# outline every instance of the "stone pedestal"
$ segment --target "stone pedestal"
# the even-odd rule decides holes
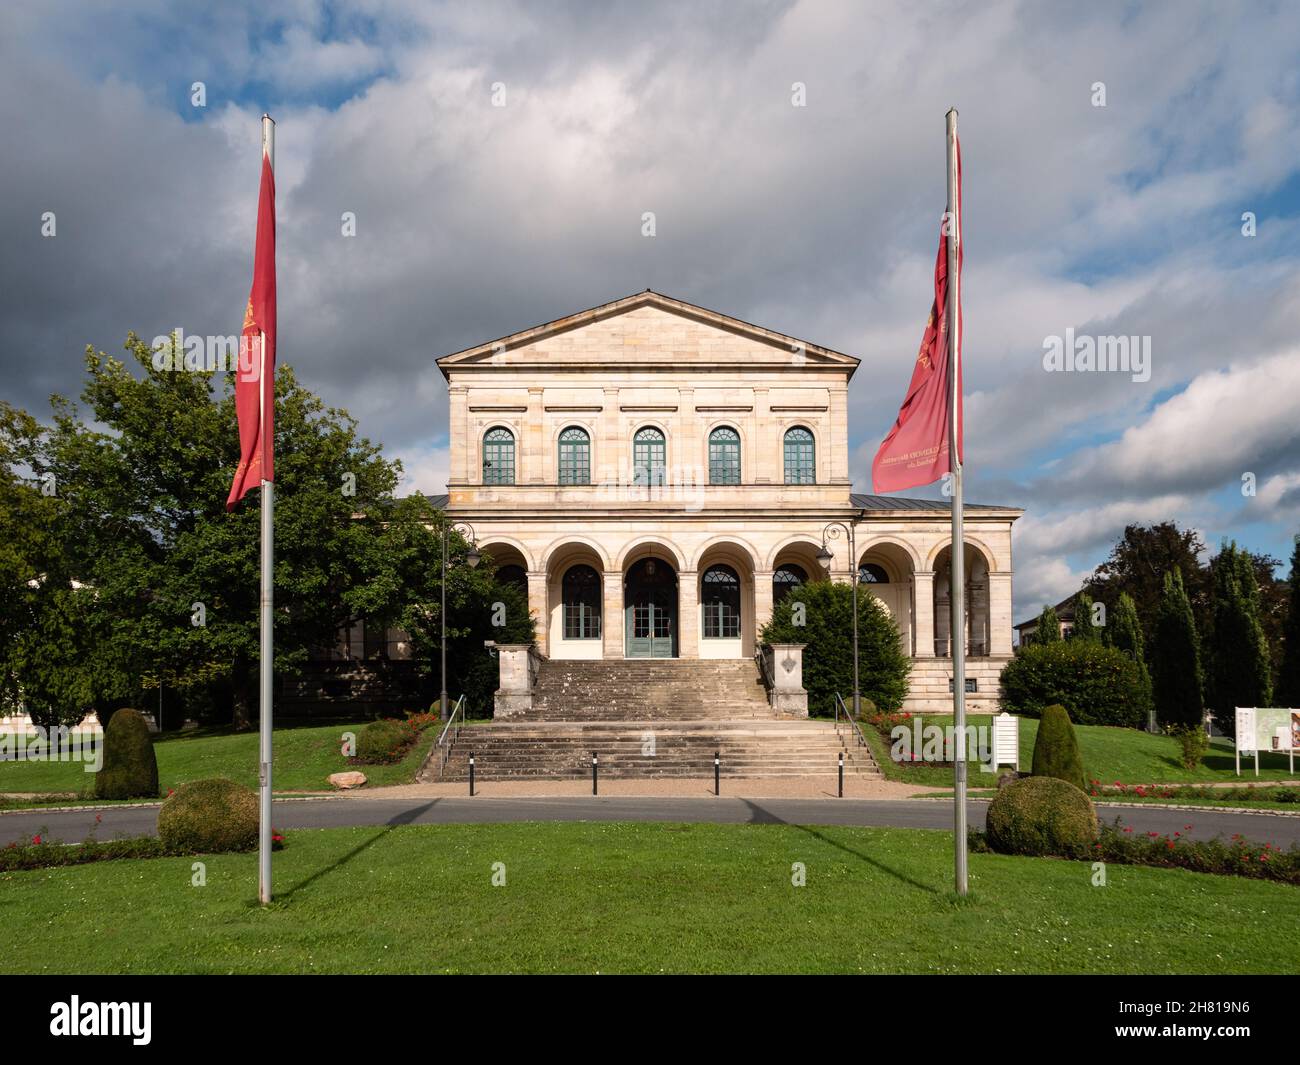
[[[531,647],[527,644],[501,645],[497,646],[500,674],[500,686],[494,694],[494,718],[505,718],[522,714],[532,708],[533,670],[531,660]]]
[[[803,644],[771,644],[765,648],[765,655],[770,653],[769,663],[773,684],[770,699],[772,707],[776,712],[801,717],[808,717],[807,693],[802,684],[802,658]]]

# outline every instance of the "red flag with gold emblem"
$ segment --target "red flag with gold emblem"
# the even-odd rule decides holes
[[[275,209],[274,176],[270,158],[264,150],[263,157],[256,234],[253,280],[243,324],[235,389],[236,408],[240,440],[240,459],[226,506],[229,511],[252,488],[264,481],[273,481],[274,387],[276,332]]]
[[[957,241],[957,282],[959,286],[964,246],[961,239],[961,175],[960,148],[957,144],[957,190],[955,211],[944,217],[935,270],[934,298],[908,390],[894,425],[880,447],[872,466],[873,489],[877,494],[928,485],[951,471],[949,434],[952,398],[948,333],[948,243],[950,232]],[[964,459],[961,393],[961,312],[959,287],[956,313],[957,329],[952,348],[956,363],[957,383],[956,435],[959,464]]]

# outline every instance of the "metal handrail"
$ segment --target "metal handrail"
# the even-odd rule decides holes
[[[852,730],[850,734],[856,738],[857,746],[865,750],[868,758],[874,763],[874,756],[859,723],[853,717],[840,694],[837,691],[834,695],[835,701],[835,726],[838,734],[840,734],[840,727],[841,711],[845,721],[851,726]]]
[[[771,694],[775,687],[775,681],[772,669],[770,667],[768,656],[766,652],[770,649],[769,645],[763,644],[757,649],[754,656],[763,682],[771,703]]]
[[[463,693],[456,702],[446,724],[435,745],[435,749],[438,753],[438,772],[440,779],[456,742],[461,728],[464,724],[465,695]]]

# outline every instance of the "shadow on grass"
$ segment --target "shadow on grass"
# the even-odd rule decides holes
[[[372,836],[365,840],[330,864],[319,870],[276,896],[277,901],[289,901],[298,893],[328,875],[341,869],[358,856],[395,830],[415,823],[418,818],[438,804],[440,800],[434,799],[429,802],[403,811],[391,819]]]
[[[825,835],[815,828],[785,820],[749,800],[741,800],[752,810],[750,823],[763,824],[779,824],[794,828],[811,836],[824,843],[844,852],[905,884],[937,897],[941,893],[934,887],[917,880],[898,870],[886,865],[874,858]]]

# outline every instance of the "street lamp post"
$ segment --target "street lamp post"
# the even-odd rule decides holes
[[[851,567],[851,578],[853,601],[853,710],[855,719],[860,716],[859,651],[858,622],[858,567],[856,547],[855,524],[848,524],[838,521],[832,521],[825,526],[822,535],[822,546],[816,556],[819,562],[829,571],[831,562],[834,556],[827,546],[827,539],[846,538],[849,543]]]
[[[440,695],[439,706],[440,720],[446,721],[449,717],[446,666],[447,636],[446,609],[446,585],[449,568],[449,536],[452,528],[463,535],[468,534],[470,549],[465,558],[471,568],[476,568],[481,557],[475,545],[475,534],[473,528],[466,522],[444,522],[442,529],[441,607],[440,612],[441,636]]]

